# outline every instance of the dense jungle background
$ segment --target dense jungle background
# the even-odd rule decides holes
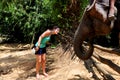
[[[95,62],[91,59],[85,61],[79,60],[76,56],[73,58],[74,53],[73,48],[73,42],[74,34],[81,20],[82,15],[86,6],[89,4],[89,0],[0,0],[0,80],[35,80],[35,57],[33,53],[31,52],[31,48],[33,45],[37,40],[40,34],[52,26],[56,25],[60,27],[60,32],[58,36],[52,36],[51,41],[52,45],[49,45],[47,49],[47,71],[49,75],[50,76],[46,78],[41,75],[42,79],[43,80],[111,80],[109,79],[116,80],[120,80],[120,56],[119,58],[120,52],[119,48],[120,42],[120,36],[118,31],[114,30],[109,34],[105,36],[99,36],[94,38],[95,49],[94,53],[98,54],[102,57],[98,59],[94,59],[97,61]],[[100,70],[98,66],[94,64],[97,63],[104,68],[104,72]],[[113,78],[106,78],[106,74],[103,73],[106,72],[108,77],[109,76]],[[110,67],[109,63],[113,65],[114,65],[114,67]]]

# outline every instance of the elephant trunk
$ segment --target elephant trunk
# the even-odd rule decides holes
[[[74,41],[74,49],[75,53],[79,59],[86,60],[90,58],[92,56],[93,52],[93,44],[88,43],[90,44],[86,44],[89,46],[89,50],[87,52],[84,46],[83,47],[84,40],[87,38],[85,37],[87,36],[83,35],[77,33],[75,36]]]
[[[78,25],[78,29],[76,31],[74,38],[74,49],[75,53],[80,59],[85,60],[91,57],[93,52],[93,44],[90,43],[86,45],[88,46],[86,50],[86,48],[83,44],[83,42],[87,39],[89,39],[91,35],[89,34],[93,33],[93,29],[89,26],[91,25],[90,19],[86,18],[86,15],[84,14],[83,18],[79,26]]]

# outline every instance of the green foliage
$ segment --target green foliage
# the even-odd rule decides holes
[[[82,16],[82,14],[85,8],[89,3],[88,4],[89,0],[82,0],[81,5],[81,7],[82,11],[80,16]]]
[[[39,33],[40,34],[49,26],[52,24],[60,26],[62,28],[72,28],[72,23],[74,22],[74,18],[78,20],[77,21],[80,19],[79,16],[79,14],[74,17],[70,15],[69,16],[69,12],[67,12],[67,7],[71,5],[70,0],[1,0],[0,3],[0,34],[4,34],[12,36],[11,37],[12,41],[21,42],[31,42],[31,41],[34,36],[35,35]],[[81,4],[78,8],[81,6],[85,6],[87,2],[87,0],[83,1],[79,4]],[[80,13],[79,11],[78,13]]]

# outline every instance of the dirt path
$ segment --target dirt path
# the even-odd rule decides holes
[[[28,47],[29,47],[29,45],[11,44],[13,45],[3,44],[5,45],[0,45],[0,80],[36,80],[35,75],[35,56],[31,51],[30,49],[24,50],[25,49]],[[47,68],[46,69],[49,75],[48,77],[44,77],[41,73],[41,80],[97,80],[91,75],[93,74],[91,68],[88,69],[85,65],[85,62],[81,61],[80,60],[76,58],[75,60],[71,60],[69,51],[68,51],[64,54],[63,55],[63,51],[62,47],[58,47],[54,49],[48,48],[47,50],[48,54],[47,55],[47,65],[46,63]],[[111,55],[108,54],[110,53],[103,52],[97,49],[94,50],[102,55],[102,56],[112,60],[113,62],[119,66],[120,66],[120,57],[113,54]],[[116,80],[120,80],[120,75],[115,71],[109,68],[110,67],[104,64],[101,64],[106,70],[110,72],[112,71],[114,73],[111,73],[114,77]],[[99,72],[94,68],[95,73],[97,77],[99,80],[103,80],[103,79]],[[92,66],[89,60],[87,62]]]

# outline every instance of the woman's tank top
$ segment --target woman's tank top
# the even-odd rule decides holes
[[[40,48],[42,48],[46,47],[46,44],[49,40],[50,42],[50,36],[49,36],[42,38],[40,45]],[[38,46],[38,42],[34,45],[37,46]]]

